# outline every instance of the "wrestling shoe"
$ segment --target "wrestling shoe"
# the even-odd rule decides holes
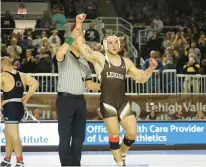
[[[1,162],[0,167],[11,167],[11,163],[9,159],[9,161],[4,159],[4,160]]]
[[[22,162],[17,162],[15,167],[24,167],[24,163]]]

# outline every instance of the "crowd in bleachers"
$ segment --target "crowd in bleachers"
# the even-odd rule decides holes
[[[176,0],[171,1],[169,0],[136,0],[130,0],[126,1],[122,0],[113,0],[114,2],[117,6],[117,11],[119,12],[120,16],[129,21],[135,25],[146,25],[150,24],[151,20],[156,19],[154,18],[158,16],[162,21],[164,25],[176,25],[189,26],[195,19],[200,25],[204,24],[204,19],[202,16],[202,2],[199,0],[182,0],[180,5],[180,1]]]
[[[122,17],[134,24],[139,23],[143,25],[151,24],[145,29],[146,35],[144,40],[145,44],[139,52],[144,61],[142,68],[145,69],[148,67],[148,60],[151,56],[158,60],[158,65],[157,70],[159,70],[158,75],[154,74],[147,83],[152,84],[152,80],[161,80],[161,74],[164,69],[176,69],[177,73],[188,74],[206,74],[206,42],[205,29],[200,28],[200,19],[197,8],[192,8],[192,14],[188,17],[177,10],[172,17],[166,14],[168,7],[166,1],[159,1],[163,3],[156,8],[150,3],[145,2],[139,4],[132,0],[128,1],[116,0],[116,4],[118,5],[118,9],[122,11]],[[1,27],[11,29],[2,29],[1,46],[1,56],[8,56],[12,59],[14,68],[25,73],[57,73],[58,71],[55,55],[58,48],[65,40],[65,31],[63,29],[68,17],[69,18],[74,18],[76,14],[85,12],[89,18],[95,18],[97,14],[97,0],[80,0],[76,1],[68,0],[53,2],[53,14],[51,17],[48,11],[44,11],[44,16],[39,20],[37,22],[36,28],[44,28],[48,30],[38,31],[28,28],[21,32],[14,33],[15,23],[9,12],[6,12],[6,17],[2,18]],[[94,28],[92,24],[91,24],[88,30],[85,31],[85,38],[88,44],[95,50],[102,51],[101,40],[100,34]],[[129,57],[125,37],[119,34],[121,45],[120,56]],[[192,82],[194,91],[198,92],[200,81],[198,80]],[[183,26],[183,28],[165,28],[164,25],[178,25],[178,24]],[[139,46],[138,33],[134,31],[134,36],[135,40],[134,45]],[[185,78],[184,87],[188,89],[192,85],[188,85],[190,79]],[[155,120],[156,118],[155,114],[152,113],[148,115],[146,119]],[[36,116],[38,119],[40,115],[40,110],[35,110]],[[55,110],[52,115],[52,119],[56,119]],[[197,118],[201,117],[202,113],[201,112],[197,114]],[[182,114],[176,114],[177,120]],[[105,29],[103,29],[103,35],[106,36]],[[94,71],[92,64],[89,63],[90,67]],[[152,89],[148,94],[153,92]],[[148,88],[153,89],[152,86]]]
[[[64,14],[67,18],[72,18],[72,19],[78,14],[83,13],[87,13],[87,18],[90,19],[95,19],[97,16],[98,15],[97,10],[97,5],[98,1],[96,0],[51,0],[53,9],[57,8],[55,7],[60,7],[60,9]]]

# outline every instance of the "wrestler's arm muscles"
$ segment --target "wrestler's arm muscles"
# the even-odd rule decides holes
[[[71,46],[69,44],[65,43],[63,44],[59,47],[57,51],[56,56],[57,61],[61,62],[62,61],[64,60],[65,54],[71,50]]]
[[[101,52],[95,51],[94,51],[87,45],[83,43],[78,43],[78,47],[81,54],[87,61],[89,61],[94,64],[98,63],[98,64],[102,65],[104,62],[104,56]]]
[[[28,75],[29,74],[20,73],[24,76],[25,82],[25,83],[28,87],[29,85],[29,89],[26,95],[28,99],[33,95],[34,95],[34,94],[38,88],[39,87],[39,83],[35,78]]]
[[[133,79],[137,81],[139,83],[145,83],[151,76],[154,70],[150,67],[146,70],[145,71],[143,70],[137,69],[133,62],[130,59],[126,58],[125,59],[125,60],[127,68],[127,74],[131,76],[132,78]]]

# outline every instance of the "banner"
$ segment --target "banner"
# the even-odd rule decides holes
[[[133,110],[138,110],[139,114],[139,119],[145,120],[147,116],[151,111],[155,111],[157,118],[157,120],[171,120],[173,116],[176,112],[181,111],[183,115],[182,114],[182,119],[187,120],[197,120],[196,115],[198,111],[202,111],[206,116],[206,96],[197,95],[193,96],[189,95],[178,95],[180,96],[172,95],[168,96],[164,95],[150,96],[138,96],[140,95],[132,96],[128,95],[128,98],[131,104]],[[51,119],[51,113],[52,111],[56,111],[56,95],[35,95],[27,102],[34,105],[27,108],[32,112],[37,109],[42,112],[41,113],[41,119]],[[85,95],[86,103],[87,101],[88,120],[94,119],[94,118],[98,116],[96,112],[99,107],[100,101],[100,96],[98,95]],[[35,104],[41,105],[45,105],[48,107],[39,107]]]
[[[190,121],[192,122],[140,122],[137,124],[138,130],[138,134],[136,139],[135,144],[142,145],[165,145],[194,144],[206,144],[206,122],[196,122]],[[58,130],[57,123],[40,123],[42,124],[34,123],[21,123],[20,126],[20,133],[21,141],[23,146],[57,146],[59,142]],[[106,128],[103,122],[87,122],[86,129],[86,135],[84,143],[85,146],[101,146],[108,145],[108,136]],[[4,124],[0,124],[0,145],[5,145],[4,128]],[[124,135],[124,131],[120,125],[120,137],[122,142]]]

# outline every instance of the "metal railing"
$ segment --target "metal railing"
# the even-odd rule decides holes
[[[159,72],[155,71],[147,82],[143,84],[142,83],[138,83],[134,80],[131,77],[127,76],[125,82],[126,87],[125,90],[127,95],[174,95],[183,94],[206,95],[206,75],[190,75],[176,74],[176,70],[164,70],[163,72],[159,74]],[[58,76],[58,74],[40,73],[36,74],[29,74],[32,76],[36,78],[40,83],[38,90],[37,90],[36,94],[56,94],[57,90]],[[101,91],[90,91],[86,89],[85,90],[85,94],[90,95],[95,95],[93,94],[99,95]],[[98,82],[98,78],[96,74],[92,74],[92,79],[94,82]]]
[[[191,94],[191,93],[195,95],[199,95],[200,93],[202,94],[206,94],[206,75],[189,75],[177,74],[177,85],[180,85],[177,90],[178,93],[185,94]]]
[[[100,17],[96,19],[91,22],[93,23],[100,26],[98,29],[100,33],[101,32],[102,34],[102,28],[110,29],[114,31],[112,32],[121,32],[129,36],[129,37],[132,43],[132,41],[133,29],[132,24],[122,18],[118,17]]]

